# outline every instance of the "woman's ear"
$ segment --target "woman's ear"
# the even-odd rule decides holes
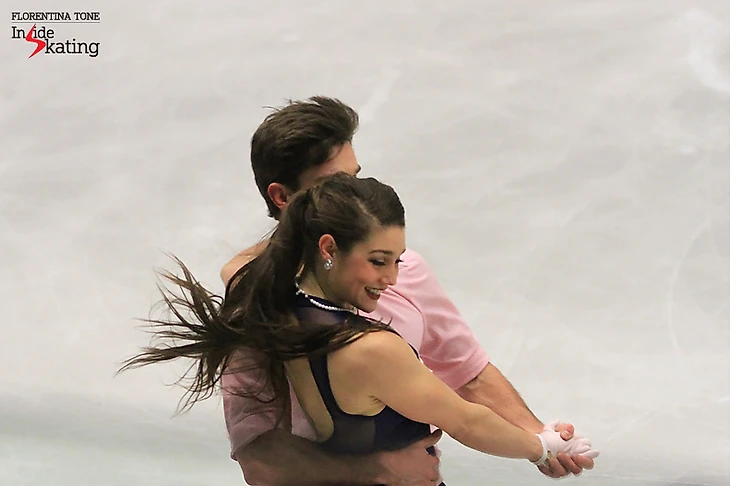
[[[337,245],[333,237],[329,234],[325,234],[320,237],[318,242],[318,246],[321,258],[325,261],[329,259],[334,259],[335,255],[337,251]]]

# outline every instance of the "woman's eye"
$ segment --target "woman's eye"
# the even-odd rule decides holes
[[[377,266],[385,266],[388,264],[387,263],[383,261],[371,260],[371,263]],[[398,259],[394,261],[394,262],[396,266],[399,266],[403,261],[399,259]]]

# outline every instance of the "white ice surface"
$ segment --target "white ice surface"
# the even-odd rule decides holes
[[[5,34],[0,41],[0,283],[0,485],[7,486],[243,485],[239,467],[230,460],[220,404],[216,398],[188,415],[171,418],[181,391],[167,386],[183,366],[161,366],[113,377],[119,362],[148,341],[132,318],[145,317],[157,298],[153,268],[169,264],[162,251],[178,254],[212,290],[222,290],[217,271],[235,252],[253,243],[271,227],[248,167],[248,140],[269,106],[315,94],[338,96],[359,110],[364,120],[354,143],[365,172],[396,186],[407,207],[410,246],[424,254],[492,357],[540,418],[572,421],[603,452],[594,470],[564,484],[603,485],[724,485],[730,483],[730,306],[728,3],[722,0],[386,1],[216,1],[32,2],[33,10],[102,10],[100,25],[57,25],[58,36],[101,41],[99,57],[29,56],[32,45],[10,38],[10,11],[30,10],[28,1],[2,2]],[[449,486],[551,484],[526,463],[486,457],[444,438],[443,472]]]

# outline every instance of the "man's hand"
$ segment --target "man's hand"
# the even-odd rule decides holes
[[[324,485],[361,486],[383,485],[392,486],[434,486],[439,484],[439,458],[429,455],[426,449],[436,444],[441,437],[441,431],[434,432],[427,437],[403,449],[392,451],[360,455],[329,453],[312,441],[293,435],[280,427],[266,432],[237,450],[235,456],[240,465],[247,483],[253,485],[280,486],[320,486]]]
[[[594,468],[594,461],[592,458],[580,455],[569,455],[565,453],[559,453],[556,458],[552,458],[544,465],[537,467],[541,472],[547,476],[553,478],[560,478],[570,475],[568,474],[580,475],[584,468],[590,470]],[[565,440],[571,439],[575,432],[573,424],[561,423],[555,427],[555,431],[560,432],[561,438]]]
[[[442,436],[442,430],[437,430],[426,438],[414,443],[406,448],[390,452],[383,452],[378,455],[378,462],[386,472],[378,481],[388,486],[437,486],[441,481],[439,469],[440,459],[436,456],[430,455],[426,449],[435,445]]]

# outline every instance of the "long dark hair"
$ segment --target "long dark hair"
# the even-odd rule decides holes
[[[345,325],[334,326],[322,323],[299,323],[294,315],[295,280],[300,272],[312,267],[317,259],[318,241],[323,234],[332,234],[340,251],[346,254],[356,244],[365,240],[378,227],[405,226],[404,209],[394,189],[372,178],[361,179],[341,173],[321,179],[311,188],[296,194],[290,201],[265,250],[257,257],[241,268],[229,282],[224,298],[215,295],[204,288],[180,260],[175,259],[182,271],[181,277],[165,271],[160,275],[178,287],[177,293],[160,285],[164,304],[174,317],[170,320],[146,320],[158,345],[145,347],[141,353],[126,360],[120,371],[179,358],[195,360],[187,373],[194,370],[192,383],[188,386],[183,410],[212,395],[226,373],[249,371],[254,367],[264,372],[267,379],[259,389],[233,390],[236,394],[281,404],[279,421],[285,412],[289,390],[283,362],[306,356],[314,356],[335,351],[359,338],[365,333],[380,330],[392,331],[389,325],[352,314]],[[234,366],[233,356],[238,351],[249,354],[249,367]],[[270,390],[263,399],[267,385]]]

